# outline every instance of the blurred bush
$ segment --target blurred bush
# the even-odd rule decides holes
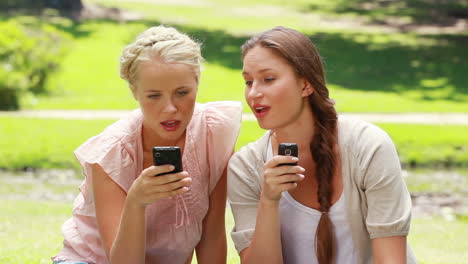
[[[0,9],[33,9],[50,8],[54,8],[60,10],[65,10],[70,11],[75,10],[79,10],[83,8],[82,0],[0,0]]]
[[[41,22],[39,18],[31,17],[17,17],[4,21],[0,21],[0,61],[0,110],[16,110],[20,108],[19,97],[34,94],[45,93],[44,84],[49,74],[57,69],[60,60],[66,50],[65,45],[69,38],[66,34],[47,24]]]

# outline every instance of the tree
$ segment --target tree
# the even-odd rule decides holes
[[[17,9],[24,10],[31,10],[35,11],[40,10],[46,8],[53,8],[58,10],[61,12],[69,13],[73,13],[80,12],[83,7],[83,4],[81,0],[0,0],[0,10],[13,10]]]

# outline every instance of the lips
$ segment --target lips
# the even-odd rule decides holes
[[[252,107],[253,112],[254,110],[254,114],[257,118],[266,116],[271,108],[272,107],[266,106],[268,105],[255,104]]]
[[[180,125],[181,121],[177,120],[165,120],[167,121],[160,122],[161,126],[167,131],[174,131],[178,129]]]

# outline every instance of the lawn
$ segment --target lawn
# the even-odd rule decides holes
[[[50,119],[15,118],[1,117],[0,122],[0,130],[2,134],[0,141],[0,168],[14,169],[35,168],[72,168],[79,169],[72,152],[88,138],[101,132],[108,125],[114,120],[72,120]],[[405,124],[379,124],[392,137],[397,147],[402,163],[406,165],[425,166],[445,165],[450,166],[468,166],[468,138],[466,134],[468,126],[409,125]],[[255,121],[243,121],[241,131],[237,142],[236,149],[259,138],[264,132]]]
[[[125,82],[119,78],[119,57],[123,47],[134,40],[136,35],[148,27],[163,24],[176,27],[202,43],[205,60],[197,101],[202,102],[218,100],[232,100],[243,101],[243,82],[241,75],[240,47],[251,35],[278,25],[288,26],[301,31],[311,38],[317,46],[325,62],[328,86],[340,112],[468,112],[468,56],[466,47],[468,33],[450,34],[422,34],[388,27],[388,21],[402,21],[418,23],[431,23],[454,11],[465,10],[468,6],[459,0],[445,2],[436,8],[429,6],[434,0],[394,1],[385,8],[368,8],[353,1],[331,0],[255,0],[148,1],[144,0],[84,0],[84,2],[126,9],[139,14],[140,18],[134,21],[118,21],[106,19],[92,19],[75,22],[64,19],[41,19],[40,23],[47,23],[68,34],[71,40],[58,72],[50,76],[45,85],[49,93],[35,97],[23,97],[22,104],[24,109],[130,109],[138,107]],[[45,183],[24,176],[6,180],[0,178],[0,263],[10,264],[35,263],[50,263],[49,257],[59,251],[62,245],[60,226],[71,215],[72,199],[77,192],[78,178],[70,180],[59,170],[54,177],[45,176]],[[32,168],[62,168],[80,170],[72,152],[88,138],[99,133],[115,120],[73,120],[14,118],[0,117],[0,169],[17,170]],[[385,124],[379,124],[394,140],[404,166],[468,166],[468,126]],[[413,219],[409,240],[420,264],[461,263],[468,258],[468,245],[464,238],[468,236],[468,217],[458,215],[455,220],[439,217]],[[464,176],[455,175],[441,179],[436,173],[416,181],[414,177],[405,178],[411,192],[449,192],[466,193],[468,182]],[[264,133],[254,121],[244,121],[235,150],[260,137]],[[232,241],[228,236],[228,263],[239,263]],[[234,223],[229,208],[226,213],[228,234]],[[0,14],[0,20],[21,18]],[[244,111],[249,111],[244,102]]]
[[[60,229],[63,222],[71,216],[72,202],[25,200],[6,200],[0,198],[0,246],[0,263],[7,264],[15,264],[32,263],[43,264],[50,263],[49,257],[55,254],[61,249],[63,240]],[[467,244],[464,238],[468,236],[468,218],[460,217],[454,221],[448,221],[442,218],[415,218],[412,222],[409,241],[420,264],[461,263],[468,258],[468,254],[466,250]],[[228,239],[228,264],[240,263],[229,234],[233,224],[232,213],[227,208],[226,215],[226,220]]]
[[[181,4],[168,2],[91,0],[86,2],[97,3],[129,9],[143,14],[140,20],[129,22],[116,21],[101,19],[85,20],[78,23],[57,23],[52,20],[42,22],[51,24],[70,35],[72,39],[68,52],[60,66],[60,71],[52,75],[45,84],[50,93],[35,98],[27,97],[22,101],[24,108],[37,109],[128,109],[136,106],[124,81],[118,78],[118,61],[122,48],[133,40],[136,35],[146,28],[163,23],[177,28],[203,43],[203,54],[206,59],[200,85],[198,100],[202,102],[225,99],[243,101],[243,82],[241,75],[240,47],[250,35],[277,25],[291,26],[307,34],[316,44],[324,60],[331,97],[337,100],[337,109],[342,112],[468,112],[467,76],[468,62],[466,55],[467,34],[449,35],[434,34],[428,35],[406,32],[388,32],[378,27],[372,29],[362,28],[366,25],[354,26],[352,19],[365,18],[370,15],[349,12],[330,14],[336,7],[327,7],[324,1],[314,1],[320,6],[312,10],[306,1],[243,1],[233,4],[229,1],[206,1]],[[343,19],[339,26],[330,27],[324,22]]]

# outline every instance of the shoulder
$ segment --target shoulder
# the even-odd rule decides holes
[[[389,146],[393,146],[393,142],[388,134],[384,130],[377,126],[373,124],[363,120],[352,118],[340,116],[339,119],[338,124],[339,144],[346,147],[350,151],[351,151],[355,154],[361,154],[369,152],[369,150],[373,150],[384,147]]]
[[[401,168],[397,151],[393,142],[390,137],[385,131],[378,127],[365,121],[353,119],[340,120],[339,127],[339,132],[341,155],[351,162],[352,166],[356,168],[358,173],[353,175],[357,176],[363,186],[367,186],[369,182],[377,181],[383,177],[391,178],[400,176]]]
[[[208,125],[228,125],[234,122],[240,123],[242,114],[242,105],[240,102],[232,101],[218,101],[214,102],[210,102],[202,104],[198,102],[195,107],[193,118],[197,121],[196,119],[202,119],[207,122]]]
[[[223,148],[229,148],[229,152],[232,152],[237,137],[240,130],[242,114],[242,106],[240,102],[224,101],[220,102],[213,102],[202,104],[197,103],[195,107],[194,113],[190,122],[188,129],[198,140],[205,138],[211,143],[212,147],[224,152]]]
[[[127,116],[106,127],[101,133],[90,138],[86,141],[74,151],[75,155],[81,160],[93,160],[101,158],[114,149],[122,147],[122,145],[131,141],[135,141],[140,135],[142,119],[142,112],[138,109],[133,111]]]
[[[263,168],[264,160],[264,154],[266,150],[268,144],[269,136],[270,132],[268,130],[262,137],[255,141],[251,142],[244,146],[239,149],[231,158],[229,162],[229,167],[232,168],[239,167],[248,168],[255,171],[259,169],[259,167]]]

